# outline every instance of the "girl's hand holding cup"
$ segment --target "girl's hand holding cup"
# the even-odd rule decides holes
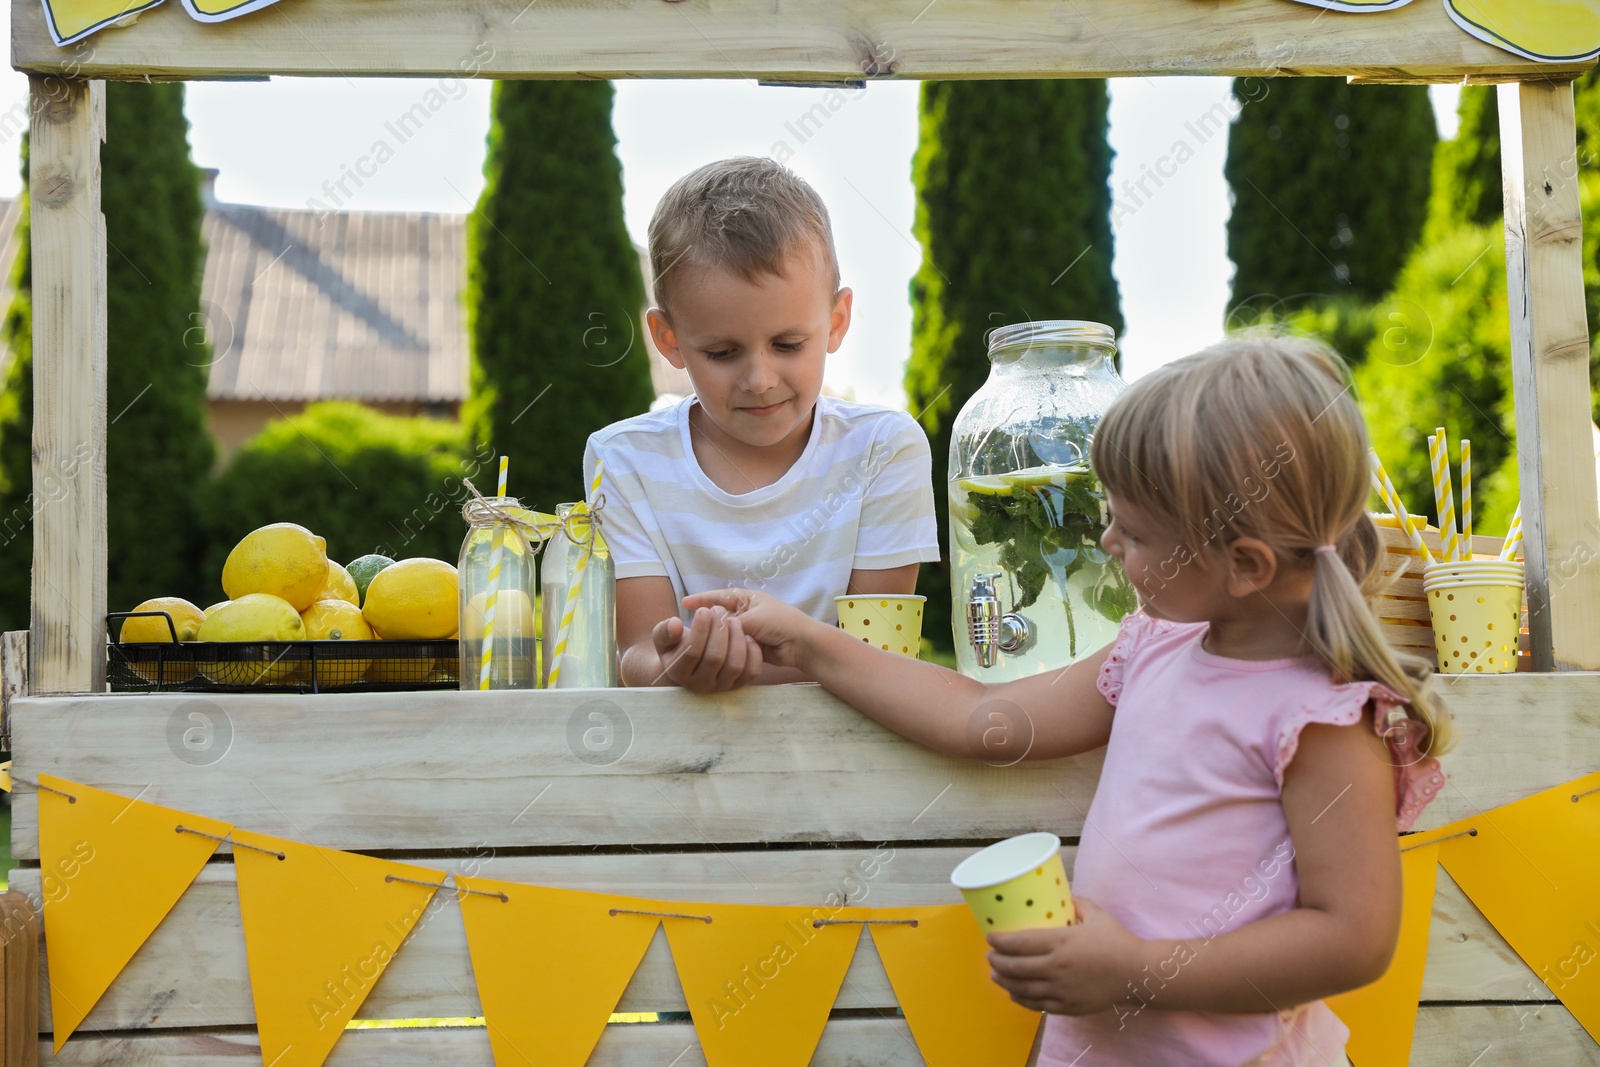
[[[1077,917],[1070,926],[1028,929],[987,935],[992,950],[988,955],[993,980],[1008,992],[1014,1002],[1030,1010],[1073,1016],[1104,1011],[1130,999],[1129,986],[1142,976],[1145,943],[1092,901],[1073,897]]]

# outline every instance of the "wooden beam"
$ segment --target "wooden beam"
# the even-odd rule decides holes
[[[290,0],[224,24],[202,25],[171,3],[140,15],[133,26],[104,30],[74,47],[58,48],[50,41],[39,0],[12,0],[12,60],[18,69],[102,78],[236,78],[279,74],[341,76],[393,74],[492,77],[697,77],[832,82],[866,77],[943,78],[1091,77],[1180,73],[1350,75],[1369,80],[1458,81],[1464,77],[1571,78],[1591,64],[1541,66],[1479,41],[1452,24],[1439,3],[1418,2],[1388,13],[1340,14],[1279,0],[1231,0],[1226,4],[1173,0],[1076,0],[1070,3],[1023,3],[1012,0],[834,0],[778,5],[764,0],[623,0],[609,4],[516,0],[403,0],[358,4],[342,0]]]
[[[1098,780],[1102,751],[1064,760],[996,766],[944,757],[887,731],[814,686],[781,686],[701,697],[678,690],[354,694],[313,699],[298,696],[144,695],[17,699],[13,704],[16,791],[13,797],[13,854],[23,860],[38,858],[36,782],[41,771],[268,833],[329,847],[367,851],[536,848],[577,849],[610,845],[705,847],[757,842],[972,841],[1037,830],[1042,817],[1061,837],[1077,836]],[[1600,703],[1600,674],[1444,675],[1439,684],[1456,714],[1458,746],[1445,760],[1451,783],[1423,813],[1418,829],[1440,826],[1560,784],[1600,767],[1600,734],[1593,727],[1593,708]],[[589,752],[585,739],[599,734],[609,746]]]
[[[106,270],[104,221],[100,209],[100,147],[104,134],[104,83],[47,76],[31,78],[30,168],[34,403],[33,426],[33,561],[29,679],[35,693],[81,693],[103,691],[105,675],[104,637],[107,581],[105,454],[106,418]]]
[[[1493,1046],[1495,1055],[1481,1060],[1480,1067],[1498,1064],[1570,1065],[1595,1063],[1596,1044],[1563,1005],[1425,1005],[1419,1010],[1410,1063],[1414,1067],[1460,1067]],[[106,1064],[160,1064],[164,1067],[236,1067],[260,1058],[259,1043],[252,1032],[195,1032],[183,1034],[135,1033],[74,1036],[57,1057],[44,1042],[40,1062],[48,1067],[102,1067]],[[434,1067],[445,1062],[456,1067],[494,1067],[489,1040],[483,1027],[353,1030],[343,1035],[326,1062],[328,1067]],[[827,1024],[812,1063],[817,1067],[848,1067],[865,1063],[880,1067],[924,1067],[903,1019],[835,1019]],[[601,1039],[588,1067],[633,1067],[641,1063],[704,1067],[706,1063],[690,1023],[611,1025]]]
[[[4,983],[0,995],[0,1051],[5,1067],[36,1067],[38,1060],[37,1034],[43,1029],[39,1000],[41,924],[34,906],[24,894],[12,890],[0,893],[0,983]]]
[[[1511,346],[1529,610],[1530,644],[1534,670],[1600,670],[1600,498],[1596,488],[1591,424],[1589,342],[1583,286],[1582,239],[1572,85],[1543,83],[1501,86],[1499,98]]]

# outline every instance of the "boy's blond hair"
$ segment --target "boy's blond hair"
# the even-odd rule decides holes
[[[831,292],[838,292],[840,275],[827,208],[810,185],[775,160],[757,157],[736,157],[705,165],[676,181],[659,202],[650,223],[648,237],[656,305],[669,313],[674,289],[699,270],[714,266],[730,270],[750,282],[767,275],[782,275],[785,258],[798,250],[820,256],[831,277]]]

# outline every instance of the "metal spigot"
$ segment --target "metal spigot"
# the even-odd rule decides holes
[[[1032,622],[1018,613],[1002,613],[994,584],[1000,573],[981,573],[974,576],[967,604],[969,638],[977,654],[979,665],[986,668],[995,666],[999,653],[1014,654],[1032,647],[1036,634]]]

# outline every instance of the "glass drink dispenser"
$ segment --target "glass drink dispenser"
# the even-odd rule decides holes
[[[954,643],[961,672],[984,681],[1008,681],[1065,665],[1114,640],[1122,618],[1136,607],[1136,596],[1119,563],[1100,548],[1107,517],[1103,493],[1089,465],[1089,443],[1102,414],[1124,385],[1113,368],[1114,332],[1106,325],[1074,319],[1018,323],[993,330],[989,340],[990,374],[985,384],[971,397],[953,423],[948,482],[951,547]]]

